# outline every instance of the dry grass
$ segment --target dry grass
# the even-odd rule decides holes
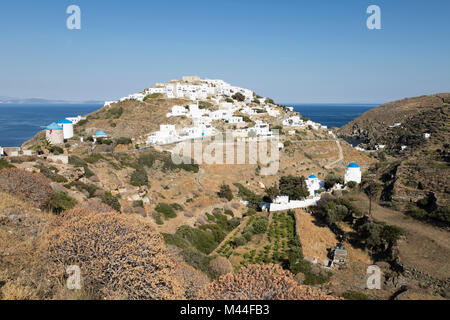
[[[315,218],[311,215],[302,210],[296,210],[295,216],[296,218],[296,230],[301,242],[303,253],[305,257],[317,258],[318,262],[322,263],[326,260],[330,259],[327,257],[328,249],[333,247],[338,243],[335,235],[328,227],[317,222]],[[344,242],[348,254],[347,258],[347,262],[360,262],[365,263],[368,265],[373,262],[367,253],[360,249],[354,248],[348,243]]]

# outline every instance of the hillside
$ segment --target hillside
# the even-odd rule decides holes
[[[286,192],[304,189],[297,182],[313,174],[321,180],[331,177],[335,184],[342,180],[348,163],[357,161],[365,178],[379,168],[397,174],[405,163],[393,153],[380,161],[380,154],[361,152],[338,138],[325,127],[302,118],[300,114],[267,98],[261,98],[247,89],[232,87],[218,79],[206,89],[218,90],[217,86],[222,85],[222,90],[207,97],[170,96],[173,88],[187,88],[204,85],[196,80],[193,85],[184,80],[162,84],[114,102],[109,102],[73,126],[74,135],[62,144],[53,145],[45,140],[45,130],[23,145],[23,149],[34,150],[34,155],[8,156],[0,162],[0,183],[3,175],[5,191],[17,191],[17,187],[9,182],[11,176],[22,182],[21,176],[44,175],[45,188],[36,188],[37,192],[45,189],[50,200],[42,209],[56,214],[56,219],[46,213],[37,233],[47,235],[43,255],[50,249],[54,263],[72,247],[69,239],[76,237],[78,243],[84,243],[76,258],[84,263],[89,272],[89,241],[111,242],[112,247],[126,245],[126,251],[133,252],[137,247],[119,238],[110,238],[118,224],[141,235],[143,228],[150,231],[150,238],[140,238],[144,246],[149,242],[170,252],[167,272],[175,274],[180,281],[166,288],[168,297],[179,297],[181,284],[185,298],[195,298],[199,290],[208,283],[210,290],[224,285],[219,277],[234,271],[233,277],[248,276],[247,272],[260,269],[253,264],[283,266],[287,271],[285,280],[291,285],[297,283],[311,286],[338,297],[353,295],[347,291],[358,291],[372,298],[389,299],[402,288],[397,283],[376,294],[364,289],[365,265],[377,262],[377,255],[392,251],[398,236],[386,241],[380,233],[372,236],[380,244],[370,247],[358,226],[363,225],[376,229],[381,226],[368,219],[366,207],[357,208],[353,203],[359,191],[354,186],[323,193],[325,188],[316,191],[329,197],[319,206],[307,208],[302,216],[292,212],[270,213],[259,210],[259,202],[272,201],[270,194],[281,192],[281,182]],[[268,134],[279,129],[277,139],[279,155],[278,170],[271,175],[261,174],[268,165],[259,161],[251,163],[247,153],[243,164],[206,163],[199,161],[194,151],[187,156],[196,160],[191,164],[175,164],[171,157],[181,142],[155,143],[146,140],[165,125],[178,132],[199,128],[193,115],[194,111],[209,119],[215,135],[228,131],[241,134],[232,141],[243,141],[246,149],[266,143]],[[342,232],[349,238],[344,243],[349,253],[346,265],[327,269],[322,265],[329,257],[330,251],[339,241]],[[94,271],[93,276],[104,282],[105,298],[124,297],[145,298],[149,293],[135,294],[134,290],[117,293],[115,279],[103,279]],[[299,288],[297,298],[328,298],[318,293],[304,296],[309,288]],[[438,282],[431,290],[432,296],[441,297],[446,284]],[[204,152],[212,146],[211,139],[196,139]],[[217,112],[228,108],[232,117],[216,118]],[[409,254],[404,260],[419,270],[422,260],[409,260]],[[387,198],[389,176],[375,173],[387,183],[382,197]],[[59,287],[57,292],[48,293],[63,298],[72,296]],[[236,145],[230,150],[222,143],[225,160],[229,152],[239,153]],[[358,286],[347,279],[357,269]],[[61,227],[65,236],[56,242],[49,235],[59,238],[60,231],[54,227]],[[110,231],[98,235],[90,230],[96,227]],[[423,181],[423,187],[435,189],[432,180]],[[97,131],[104,131],[108,137],[94,139]],[[167,94],[151,93],[168,88]],[[175,109],[182,112],[176,116],[169,116]],[[80,298],[90,297],[93,293],[85,292]],[[227,297],[229,288],[225,285],[223,295]],[[391,198],[402,199],[397,191]],[[384,256],[391,263],[395,256]],[[41,244],[41,236],[32,240]],[[389,275],[396,274],[395,270],[387,270]],[[409,252],[407,244],[401,251]],[[214,297],[206,288],[205,294]],[[114,250],[105,259],[116,254]],[[76,230],[80,235],[71,235]]]
[[[430,219],[439,222],[450,223],[449,207],[450,203],[449,147],[450,137],[450,94],[446,93],[406,99],[392,102],[370,110],[338,130],[338,137],[361,141],[360,147],[370,150],[378,149],[374,156],[381,160],[371,171],[377,177],[382,188],[379,194],[379,200],[389,202],[397,208],[420,218]]]

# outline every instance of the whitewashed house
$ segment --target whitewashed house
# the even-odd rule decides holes
[[[426,139],[429,139],[431,136],[431,134],[429,133],[423,133],[423,137]]]
[[[186,116],[188,111],[185,106],[183,106],[176,105],[172,107],[172,111],[171,112],[166,114],[166,117]]]
[[[316,192],[319,190],[324,188],[324,181],[320,181],[314,174],[311,174],[306,181],[307,187],[310,194],[310,196],[315,196]]]
[[[175,127],[175,125],[160,125],[160,130],[156,132],[155,132],[150,136],[148,138],[146,143],[148,144],[152,144],[159,145],[172,143],[176,141],[177,139],[177,133]]]
[[[298,116],[293,116],[283,120],[283,126],[294,127],[303,127],[304,125],[304,123],[302,119]]]
[[[71,121],[67,119],[62,119],[57,122],[57,124],[63,128],[63,135],[65,140],[72,138],[74,136],[74,132],[73,125],[72,121]]]
[[[5,155],[4,152],[4,148],[0,146],[0,157],[3,157]]]
[[[354,162],[353,162],[349,164],[346,169],[344,179],[344,184],[346,184],[351,181],[355,182],[359,184],[361,183],[361,175],[362,177],[360,166]]]
[[[82,120],[86,119],[86,117],[83,117],[79,115],[76,117],[67,117],[66,119],[72,122],[73,125],[76,125],[77,124]]]
[[[234,124],[238,124],[243,122],[243,117],[235,116],[230,117],[227,121],[229,122],[227,123]]]

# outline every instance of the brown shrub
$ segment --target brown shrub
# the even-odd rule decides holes
[[[41,208],[46,206],[53,195],[53,191],[51,187],[51,181],[40,173],[31,173],[21,169],[12,168],[8,169],[0,170],[0,190],[4,191],[17,196],[25,200],[31,201],[35,205]]]
[[[220,256],[218,256],[210,261],[209,265],[212,271],[218,276],[220,276],[233,272],[233,267],[230,261],[224,257]]]
[[[205,300],[281,300],[332,300],[337,298],[327,295],[316,289],[299,285],[290,272],[282,269],[280,265],[250,265],[243,268],[236,274],[228,274],[221,277],[207,286],[198,294],[198,299]]]
[[[184,295],[186,299],[191,300],[196,298],[200,290],[202,290],[210,281],[208,276],[204,273],[198,270],[187,264],[183,261],[177,261],[176,274],[175,278],[179,281],[184,284],[185,289],[185,293]]]
[[[48,224],[43,244],[43,249],[48,261],[48,277],[55,287],[55,292],[64,286],[66,279],[65,269],[70,265],[76,265],[80,267],[82,274],[82,288],[86,295],[96,299],[178,299],[183,298],[183,290],[180,284],[174,277],[175,261],[169,253],[160,235],[154,231],[148,223],[134,216],[126,216],[111,212],[107,213],[93,212],[81,208],[77,208],[54,217]]]
[[[97,199],[88,199],[90,200],[84,202],[80,204],[80,207],[86,209],[90,211],[101,213],[110,212],[112,211],[110,206],[107,205]]]

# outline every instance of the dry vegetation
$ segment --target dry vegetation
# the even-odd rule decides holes
[[[145,299],[178,299],[183,297],[183,288],[173,277],[174,273],[175,261],[169,254],[159,234],[155,233],[149,225],[133,216],[126,217],[115,213],[104,213],[90,212],[84,209],[74,209],[52,219],[47,227],[48,231],[45,237],[43,247],[48,259],[48,277],[55,286],[60,286],[64,281],[67,265],[78,265],[82,271],[83,289],[94,298],[106,299],[110,298]]]
[[[13,168],[8,169],[4,169],[0,171],[0,190],[16,195],[31,202],[38,207],[42,208],[46,206],[53,195],[53,191],[50,185],[51,181],[43,175],[39,173],[31,173],[24,170]]]
[[[219,299],[230,300],[316,300],[320,299],[325,300],[333,300],[334,298],[323,293],[319,290],[304,286],[299,285],[290,272],[282,269],[279,265],[251,265],[243,268],[236,274],[228,274],[223,276],[209,285],[199,293],[199,299],[215,300]]]

